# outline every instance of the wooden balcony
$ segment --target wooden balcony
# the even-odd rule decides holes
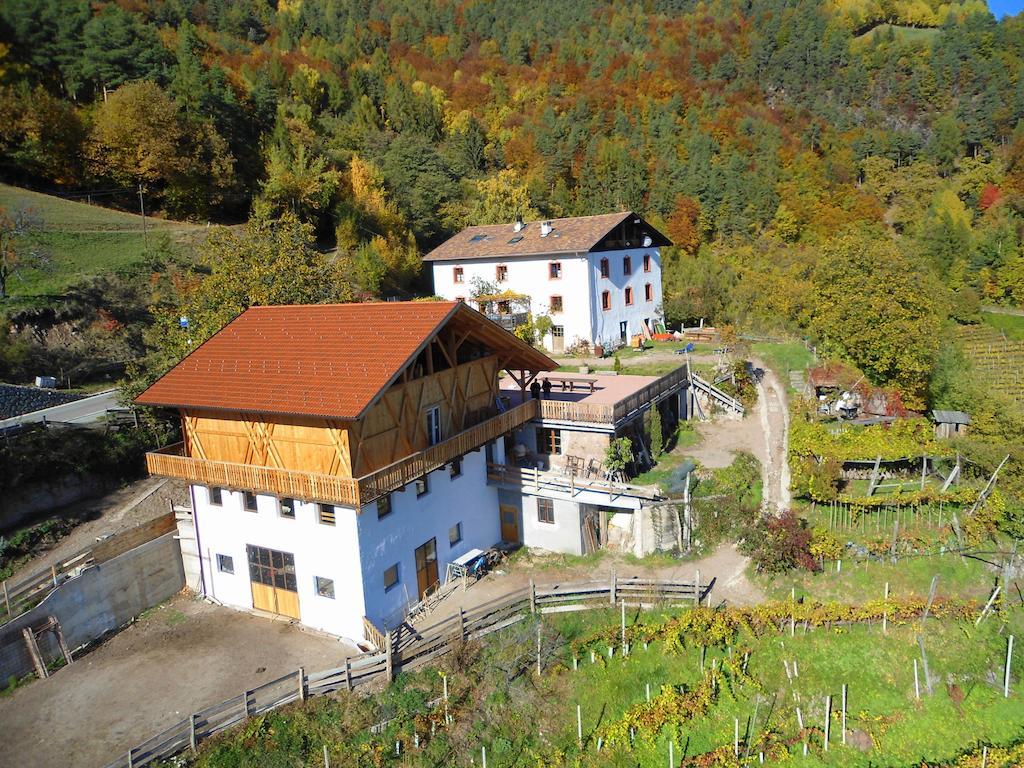
[[[574,498],[580,491],[590,491],[607,495],[608,499],[613,500],[623,496],[651,501],[663,498],[656,486],[640,486],[603,479],[582,477],[559,472],[539,470],[492,463],[488,465],[488,481],[497,485],[535,492],[551,491],[567,493]]]
[[[320,501],[358,508],[428,473],[537,417],[538,400],[529,401],[461,432],[451,438],[357,479],[324,474],[237,463],[204,460],[184,455],[184,445],[180,443],[147,454],[147,466],[150,474],[180,479],[196,484],[254,491],[311,501]]]

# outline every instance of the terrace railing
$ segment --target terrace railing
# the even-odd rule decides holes
[[[635,393],[614,404],[614,421],[617,423],[631,416],[649,404],[658,400],[687,382],[690,377],[687,366],[684,364]]]

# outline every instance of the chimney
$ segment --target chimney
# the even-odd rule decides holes
[[[513,226],[514,232],[518,233],[524,228],[524,224],[521,217],[517,217],[517,218]]]
[[[552,226],[550,221],[545,221],[541,223],[540,233],[541,237],[545,237],[549,235],[552,230]]]

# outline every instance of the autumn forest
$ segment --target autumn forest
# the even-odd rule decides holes
[[[956,323],[977,323],[982,305],[1020,306],[1024,300],[1024,55],[1024,16],[996,21],[979,0],[948,4],[929,0],[654,0],[630,5],[580,0],[489,2],[180,0],[23,0],[0,8],[0,169],[5,182],[58,194],[94,189],[115,190],[106,203],[132,210],[140,185],[158,217],[240,226],[209,237],[196,263],[171,258],[149,266],[156,277],[131,291],[153,316],[137,340],[158,371],[178,354],[160,342],[184,307],[212,332],[230,314],[255,301],[323,300],[430,293],[420,255],[466,224],[633,209],[643,213],[676,243],[665,254],[665,315],[672,324],[702,319],[754,333],[798,335],[862,370],[874,384],[895,387],[910,406],[961,405],[960,363],[943,342]],[[240,243],[253,245],[256,266],[230,262]],[[239,276],[279,272],[289,252],[288,280]]]

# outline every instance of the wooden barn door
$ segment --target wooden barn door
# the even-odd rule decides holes
[[[437,585],[439,581],[436,548],[436,539],[433,538],[415,549],[415,556],[417,575],[418,593],[420,600]]]
[[[520,543],[520,538],[518,520],[519,511],[515,505],[499,505],[501,541],[509,543]]]
[[[300,615],[293,554],[247,544],[247,552],[254,608],[299,619]]]

